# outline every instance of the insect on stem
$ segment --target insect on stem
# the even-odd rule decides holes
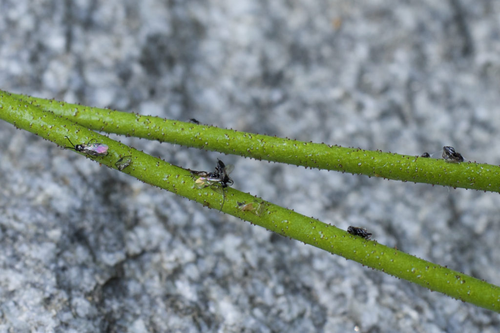
[[[198,189],[202,189],[200,188],[210,187],[217,192],[221,191],[223,196],[223,201],[220,209],[221,211],[225,202],[225,188],[232,186],[235,182],[228,176],[232,171],[235,168],[231,165],[226,166],[219,158],[214,172],[198,171],[188,169],[191,173],[193,175],[197,176],[195,183]]]
[[[84,144],[80,144],[74,145],[67,135],[65,138],[69,141],[72,146],[73,147],[66,147],[64,148],[72,149],[78,152],[81,152],[87,155],[92,156],[107,156],[108,146],[104,144],[90,141],[88,143]]]
[[[452,163],[457,163],[464,162],[464,159],[462,155],[458,152],[456,152],[454,148],[450,146],[444,146],[443,149],[442,158],[446,161]]]
[[[365,228],[350,226],[347,228],[347,232],[353,235],[359,236],[365,238],[363,239],[369,240],[372,235],[372,233],[369,233]]]

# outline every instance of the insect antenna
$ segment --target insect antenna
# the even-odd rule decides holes
[[[70,142],[71,146],[72,147],[64,147],[67,148],[76,150],[75,146],[76,147],[69,138],[70,137],[66,136],[64,137]]]

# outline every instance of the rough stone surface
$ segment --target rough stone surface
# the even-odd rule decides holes
[[[467,159],[500,165],[500,93],[500,25],[500,2],[490,1],[347,1],[178,1],[174,0],[36,1],[2,0],[0,15],[0,83],[3,90],[182,120],[195,118],[204,123],[251,132],[414,155],[437,152],[445,145],[453,146]],[[499,332],[499,315],[430,291],[256,227],[149,186],[58,147],[0,121],[0,299],[0,332],[347,332],[357,329],[362,332]],[[434,187],[259,162],[234,156],[222,156],[225,162],[234,164],[235,187],[345,229],[350,225],[364,226],[382,243],[499,285],[499,194]],[[196,169],[211,169],[218,154],[131,138],[126,142],[175,164]]]

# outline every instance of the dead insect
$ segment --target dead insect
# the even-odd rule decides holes
[[[115,163],[116,168],[120,171],[122,171],[131,164],[132,164],[132,156],[125,156],[121,158]]]
[[[70,142],[73,147],[64,147],[69,149],[73,149],[78,152],[81,152],[87,155],[94,156],[103,156],[107,155],[108,147],[107,145],[101,143],[93,142],[94,140],[91,141],[86,144],[80,144],[74,145],[70,139],[66,136],[65,138]]]
[[[229,176],[229,175],[235,167],[231,165],[226,166],[222,161],[218,159],[218,162],[215,168],[215,171],[210,173],[205,171],[199,171],[189,170],[193,174],[199,176],[195,182],[199,188],[215,185],[225,188],[234,184],[234,182]]]
[[[464,159],[462,155],[460,153],[456,152],[454,148],[450,146],[444,146],[443,149],[442,158],[446,161],[452,163],[459,163],[464,161]]]
[[[238,206],[239,209],[244,212],[250,212],[258,216],[260,216],[262,212],[263,208],[263,206],[261,206],[261,204],[256,201],[250,203],[246,203],[245,201],[243,202],[237,202]]]
[[[235,167],[231,165],[226,166],[219,158],[214,172],[198,171],[187,169],[192,175],[198,176],[195,182],[197,188],[202,189],[200,188],[210,187],[216,191],[220,193],[221,190],[223,197],[223,201],[221,207],[221,211],[225,202],[225,197],[224,188],[231,186],[235,183],[229,176],[229,175]]]
[[[196,124],[200,124],[200,122],[196,119],[195,118],[191,118],[190,120],[189,118],[189,122]]]
[[[428,152],[424,152],[420,157],[426,158],[430,158],[431,156]]]
[[[347,232],[353,235],[360,236],[367,240],[369,240],[372,235],[372,233],[368,233],[366,229],[365,228],[349,226],[347,229]]]
[[[233,171],[234,167],[235,166],[231,165],[225,166],[225,165],[222,161],[218,159],[218,162],[216,166],[215,171],[213,176],[218,178],[220,181],[222,187],[224,188],[230,186],[234,185],[234,181],[229,177],[229,174]]]

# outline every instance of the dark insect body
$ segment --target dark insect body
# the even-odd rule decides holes
[[[66,147],[64,148],[72,149],[78,152],[81,152],[87,155],[94,156],[103,156],[107,155],[108,147],[107,145],[101,143],[93,142],[91,141],[86,144],[80,144],[74,145],[71,140],[67,137],[66,138],[70,143],[73,147]]]
[[[198,188],[202,188],[214,185],[224,188],[234,185],[234,181],[228,176],[234,168],[232,165],[225,166],[225,165],[222,161],[218,159],[218,162],[215,168],[215,172],[197,171],[187,169],[194,175],[199,176],[195,182],[198,186]]]
[[[235,168],[231,165],[225,166],[225,165],[222,161],[218,159],[218,162],[215,169],[215,172],[211,175],[212,181],[216,181],[216,179],[221,182],[220,183],[223,188],[234,185],[234,181],[229,177],[229,175],[232,171]]]
[[[192,174],[198,176],[195,182],[196,185],[199,189],[207,187],[211,187],[215,190],[217,189],[222,190],[223,198],[223,202],[221,207],[221,211],[225,201],[225,197],[224,188],[231,186],[235,183],[229,176],[232,171],[235,168],[231,165],[226,166],[219,158],[214,172],[196,171],[188,169]]]
[[[189,118],[189,122],[196,124],[200,124],[200,122],[196,119],[195,118],[191,118],[190,120]]]
[[[349,226],[347,229],[347,232],[353,235],[359,236],[365,238],[363,239],[369,240],[372,235],[372,233],[367,232],[367,230],[365,228]]]
[[[459,163],[464,161],[464,159],[462,155],[460,153],[456,152],[454,148],[450,146],[444,146],[443,149],[442,158],[446,161],[452,163]]]
[[[424,152],[420,157],[426,158],[430,158],[430,154],[426,152]]]

